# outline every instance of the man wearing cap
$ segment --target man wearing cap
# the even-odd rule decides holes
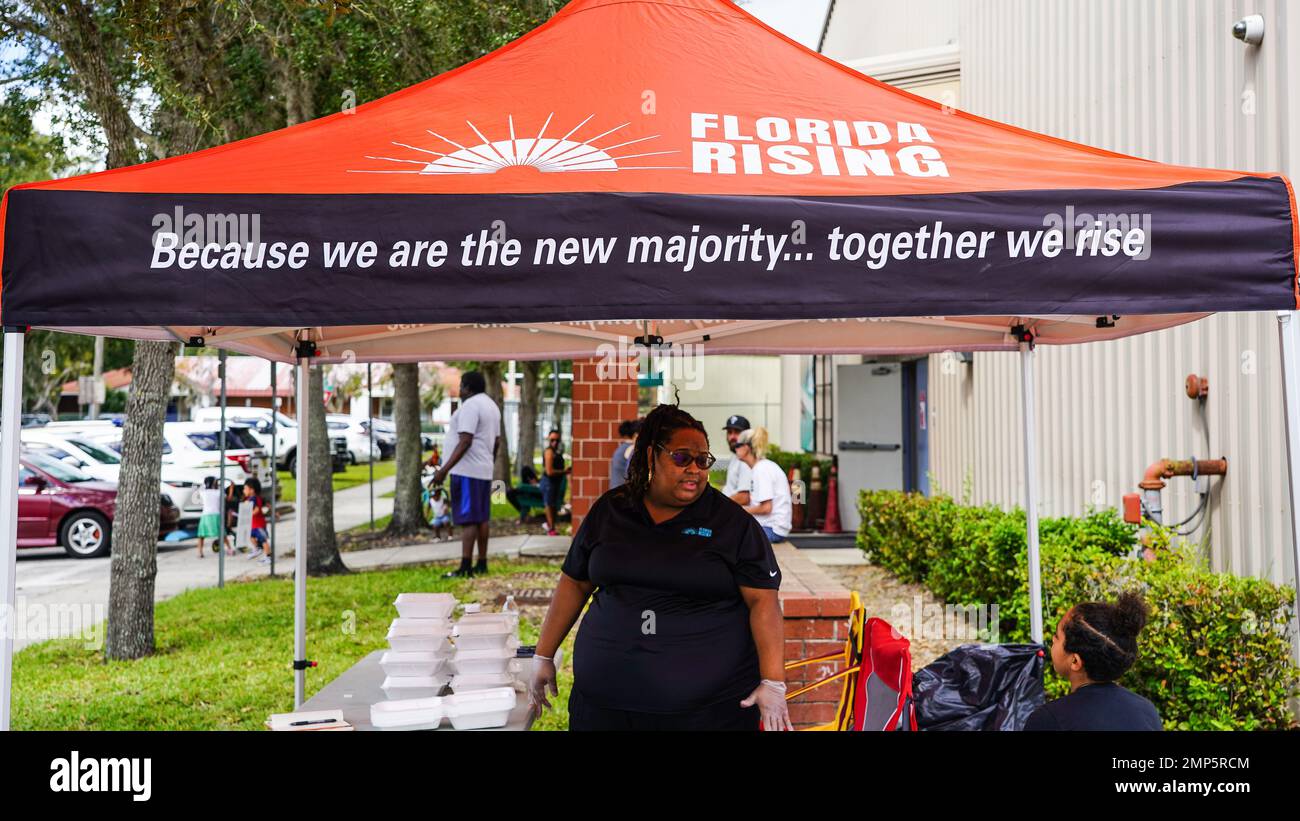
[[[750,428],[749,420],[741,415],[731,415],[726,421],[724,428],[729,448],[733,454],[728,463],[726,482],[722,490],[723,494],[742,505],[748,505],[751,485],[751,472],[749,466],[734,455],[738,438],[741,432]]]

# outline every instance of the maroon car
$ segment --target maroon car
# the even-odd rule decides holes
[[[99,481],[61,461],[38,452],[24,451],[20,457],[17,542],[19,548],[61,545],[71,557],[90,558],[108,554],[111,542],[111,529],[117,494],[117,484]],[[168,496],[162,495],[160,501],[160,537],[175,529],[181,513]]]

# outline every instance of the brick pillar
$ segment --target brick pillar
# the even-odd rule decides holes
[[[635,359],[626,367],[616,367],[606,359],[573,360],[572,411],[572,472],[570,486],[574,533],[594,501],[608,489],[610,459],[619,440],[617,433],[620,422],[638,416],[638,394]]]

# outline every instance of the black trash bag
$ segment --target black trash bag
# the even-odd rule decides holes
[[[957,647],[913,675],[913,692],[917,729],[925,731],[943,730],[1021,731],[1030,714],[1045,703],[1043,680],[1045,647],[1037,644],[970,644]]]

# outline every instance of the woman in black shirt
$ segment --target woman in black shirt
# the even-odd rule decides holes
[[[1137,637],[1148,619],[1147,605],[1137,593],[1126,592],[1113,604],[1092,602],[1076,605],[1061,619],[1052,643],[1052,663],[1057,674],[1069,681],[1072,693],[1035,710],[1026,722],[1024,730],[1163,730],[1159,714],[1150,701],[1117,684],[1116,680],[1133,665],[1137,656]]]
[[[574,683],[569,701],[570,729],[757,729],[760,719],[768,730],[792,729],[784,701],[783,626],[777,595],[781,576],[770,544],[752,516],[708,484],[708,469],[713,463],[704,426],[676,406],[660,405],[647,416],[637,437],[626,484],[606,492],[593,506],[574,537],[539,638],[530,695],[534,708],[549,707],[547,695],[556,696],[554,654],[591,597],[574,646]]]

